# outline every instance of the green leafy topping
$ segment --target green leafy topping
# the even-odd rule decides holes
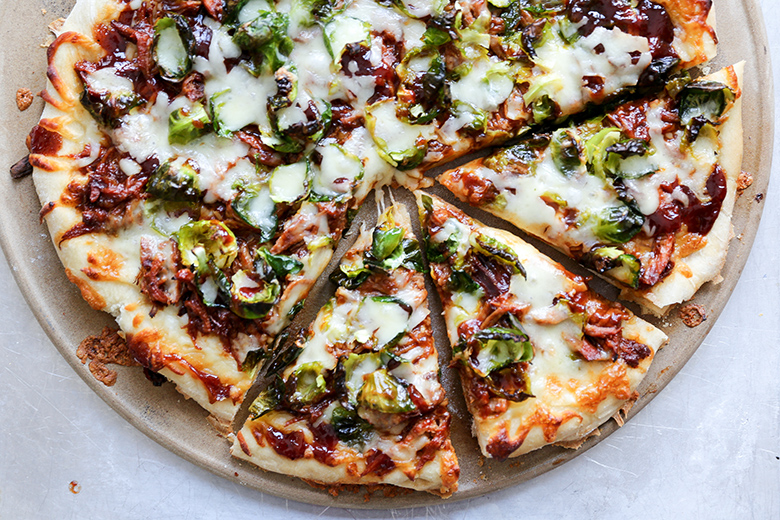
[[[80,100],[81,103],[98,123],[109,128],[116,128],[120,123],[120,119],[134,108],[143,104],[144,100],[141,96],[131,91],[124,92],[94,91],[87,86],[84,91]]]
[[[566,129],[559,129],[553,133],[550,146],[553,161],[558,170],[566,177],[570,177],[578,172],[582,164],[581,154],[578,142],[572,132]]]
[[[532,171],[540,157],[540,152],[547,148],[550,142],[550,138],[548,134],[542,134],[532,138],[526,139],[515,145],[504,149],[484,159],[484,165],[489,168],[498,172],[508,172],[527,173]]]
[[[516,328],[491,327],[477,332],[472,338],[479,343],[479,349],[476,356],[470,355],[467,360],[468,365],[481,377],[486,377],[494,371],[515,363],[529,361],[533,358],[534,352],[528,337],[518,324]]]
[[[235,236],[232,232],[224,223],[214,220],[201,220],[188,223],[181,227],[176,234],[176,238],[183,264],[194,268],[199,272],[206,268],[208,262],[212,262],[219,269],[223,269],[231,265],[238,253],[238,249]]]
[[[323,375],[324,369],[322,363],[318,362],[311,362],[300,365],[295,370],[287,382],[295,389],[288,399],[293,406],[304,406],[315,402],[327,393],[326,381]]]
[[[289,16],[283,13],[264,11],[258,13],[257,18],[238,27],[233,36],[233,42],[252,56],[252,66],[249,71],[258,76],[275,72],[278,68],[282,67],[293,48],[293,41],[287,34],[289,22]]]
[[[285,255],[277,255],[270,253],[267,248],[260,248],[258,251],[258,259],[261,259],[270,266],[276,275],[281,279],[285,278],[289,274],[297,274],[302,270],[303,265],[298,259]]]
[[[168,128],[168,139],[170,144],[186,144],[210,132],[212,128],[211,119],[201,103],[197,103],[190,107],[181,107],[171,113],[169,117]]]
[[[265,317],[279,299],[281,292],[280,284],[277,279],[265,280],[259,278],[255,273],[248,273],[244,270],[239,270],[231,277],[229,288],[231,299],[231,310],[240,317],[247,319],[257,319]]]
[[[155,24],[155,34],[153,46],[153,59],[157,64],[162,78],[168,81],[177,82],[183,80],[191,68],[192,63],[189,53],[189,43],[192,39],[191,31],[186,21],[180,15],[172,15],[159,19]]]
[[[392,254],[402,242],[404,235],[404,230],[400,227],[394,227],[389,229],[376,228],[373,233],[373,240],[371,250],[372,255],[378,260],[383,260]]]
[[[175,202],[193,202],[199,200],[200,194],[197,184],[197,173],[189,160],[171,159],[160,165],[151,176],[145,187],[145,191],[155,198],[166,201]]]
[[[331,417],[331,423],[339,440],[352,446],[361,447],[371,438],[373,428],[371,424],[359,417],[357,413],[344,407],[339,406],[333,409]]]
[[[585,144],[585,150],[588,163],[588,169],[590,173],[604,179],[606,175],[608,167],[608,155],[607,148],[619,142],[622,138],[621,131],[613,127],[609,127],[601,130],[587,140]]]
[[[256,419],[277,408],[281,401],[284,394],[284,383],[281,378],[277,376],[268,387],[261,392],[249,408],[249,416],[252,420]]]
[[[479,233],[473,233],[470,237],[470,243],[477,251],[485,255],[493,258],[504,264],[511,266],[515,274],[521,274],[525,279],[526,275],[525,270],[518,257],[510,247],[489,236]]]
[[[262,349],[257,349],[249,352],[244,360],[241,365],[241,372],[250,372],[254,370],[263,360],[267,358],[268,354],[266,350]]]
[[[383,368],[373,372],[365,377],[365,381],[358,395],[358,401],[361,406],[382,413],[406,413],[417,409],[410,397],[407,389],[400,381]]]
[[[362,256],[358,256],[352,262],[342,261],[338,269],[331,274],[329,279],[334,283],[348,289],[354,289],[360,286],[372,273],[371,269],[365,266],[363,260]]]
[[[688,84],[681,90],[679,101],[679,113],[681,121],[684,125],[688,125],[695,119],[701,118],[715,124],[724,112],[728,104],[734,100],[735,96],[733,91],[724,84],[713,81],[697,81]]]
[[[473,293],[481,289],[480,288],[479,284],[474,281],[469,274],[462,270],[453,268],[447,283],[447,290],[455,292],[460,292]]]
[[[629,179],[637,179],[656,172],[657,168],[649,159],[651,154],[647,142],[641,139],[634,138],[620,141],[606,148],[607,159],[604,164],[605,168],[605,172],[614,177]]]
[[[428,27],[423,35],[422,39],[425,45],[432,47],[439,47],[453,40],[448,32],[436,27]]]
[[[270,192],[267,186],[257,186],[244,189],[231,203],[231,207],[240,218],[247,224],[260,231],[261,239],[264,243],[272,238],[276,231],[278,223],[278,218],[276,212],[276,206],[271,197]]]
[[[344,381],[345,389],[347,393],[346,398],[348,403],[353,406],[357,406],[358,402],[357,397],[364,384],[364,377],[368,374],[378,369],[383,365],[380,354],[376,352],[361,354],[351,354],[345,359],[339,362],[342,364],[344,372]]]
[[[605,242],[611,244],[621,244],[626,242],[633,238],[641,229],[646,218],[642,214],[632,207],[628,205],[622,205],[620,206],[606,208],[599,213],[594,231],[595,235]]]

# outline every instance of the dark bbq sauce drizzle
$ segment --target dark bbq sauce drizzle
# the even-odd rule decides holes
[[[282,432],[270,426],[265,426],[265,438],[279,455],[283,456],[292,460],[303,458],[306,452],[306,441],[303,432],[296,430],[289,433]]]
[[[588,36],[598,27],[612,28],[616,27],[630,34],[648,36],[653,59],[658,59],[664,57],[678,57],[672,45],[674,38],[674,26],[668,14],[663,7],[648,0],[640,0],[636,8],[632,8],[627,0],[572,0],[567,7],[568,18],[575,23],[585,22],[578,30],[584,36]]]
[[[705,235],[709,233],[717,218],[727,193],[727,185],[724,173],[720,165],[716,164],[706,184],[707,191],[711,200],[704,202],[698,199],[691,189],[683,185],[661,187],[670,193],[677,187],[689,198],[687,206],[677,199],[660,206],[657,211],[647,217],[651,227],[652,236],[658,236],[669,233],[673,233],[680,229],[682,224],[686,225],[689,232]]]
[[[30,134],[30,149],[31,153],[52,156],[56,154],[60,149],[62,145],[62,137],[59,133],[50,131],[40,125],[36,125],[32,130]]]

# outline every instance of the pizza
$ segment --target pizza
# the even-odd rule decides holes
[[[393,209],[345,256],[332,280],[339,286],[334,300],[293,344],[286,340],[316,281],[323,276],[339,243],[372,191],[390,185],[416,189],[433,184],[425,172],[470,152],[516,140],[537,143],[550,133],[576,143],[581,123],[630,100],[669,105],[695,90],[692,122],[675,126],[694,152],[705,143],[739,139],[739,75],[687,82],[685,71],[715,56],[714,10],[708,0],[79,0],[48,51],[46,107],[28,139],[29,161],[45,221],[66,274],[93,308],[113,314],[131,356],[155,382],[162,376],[205,409],[215,427],[233,441],[232,453],[261,467],[329,484],[389,483],[448,496],[457,488],[457,462],[450,441],[447,402],[439,382],[418,252],[402,209]],[[570,254],[626,284],[626,297],[644,297],[662,309],[661,293],[688,283],[679,276],[702,280],[712,276],[695,264],[718,265],[733,202],[732,169],[740,161],[735,148],[717,148],[728,188],[718,219],[708,234],[683,226],[662,278],[651,290],[619,274],[638,264],[641,279],[650,260],[667,257],[668,245],[659,255],[651,232],[643,243],[605,244],[600,257]],[[576,355],[595,367],[611,354],[616,368],[623,362],[630,385],[583,415],[581,428],[568,421],[551,443],[586,434],[629,399],[661,339],[638,318],[588,292],[582,280],[565,273],[556,281],[610,311],[612,336],[580,342]],[[358,325],[369,308],[390,314],[377,330],[320,330],[336,309]],[[404,248],[378,260],[372,241],[390,228],[403,230]],[[611,168],[612,154],[628,160],[641,139],[622,135],[603,168]],[[396,392],[382,404],[367,401],[369,384]],[[643,354],[634,365],[617,355],[634,342]],[[349,363],[371,373],[370,382],[345,377]],[[251,418],[238,433],[230,426],[240,410],[252,409]],[[591,124],[612,135],[620,124],[604,118]],[[498,459],[542,444],[529,439],[514,451],[494,454]],[[292,439],[297,447],[288,457],[273,446]],[[263,387],[260,400],[246,402],[254,381]],[[388,327],[400,326],[390,343],[377,344]],[[662,202],[686,205],[672,189]],[[722,99],[723,110],[712,116],[711,99]],[[300,401],[297,384],[307,387],[307,402]],[[357,436],[349,439],[339,424]]]
[[[459,468],[449,437],[450,419],[443,387],[439,384],[437,354],[433,341],[420,247],[412,232],[408,214],[402,206],[393,206],[381,215],[374,230],[363,229],[355,244],[345,255],[331,279],[339,285],[334,296],[320,310],[307,332],[279,358],[278,366],[272,369],[272,381],[249,408],[250,417],[233,439],[232,455],[250,461],[262,468],[327,484],[391,484],[448,496],[456,490]]]
[[[635,300],[657,314],[663,314],[673,305],[691,298],[705,282],[718,279],[732,234],[731,221],[742,157],[741,92],[742,63],[695,80],[683,75],[669,82],[661,94],[629,101],[576,125],[526,134],[519,143],[442,174],[438,180],[462,200],[486,210],[548,242],[571,257],[621,285],[624,298]]]
[[[474,431],[484,456],[500,459],[515,457],[552,443],[571,443],[584,438],[637,397],[636,390],[658,349],[667,342],[665,334],[618,303],[610,302],[590,290],[582,277],[574,275],[513,234],[485,226],[439,198],[417,192],[421,218],[427,241],[426,248],[432,278],[443,303],[447,332],[452,345],[454,362],[459,370],[468,409],[473,417]]]

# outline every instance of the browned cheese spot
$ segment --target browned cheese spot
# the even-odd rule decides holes
[[[82,269],[85,275],[95,281],[112,281],[119,280],[120,271],[124,264],[123,258],[119,254],[105,247],[100,246],[90,251],[87,255],[87,261],[91,266]]]
[[[85,301],[94,309],[101,310],[105,307],[106,303],[104,299],[92,286],[89,282],[73,274],[70,269],[66,269],[66,275],[70,281],[78,287]]]

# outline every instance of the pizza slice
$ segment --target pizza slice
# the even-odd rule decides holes
[[[453,349],[453,359],[460,372],[466,403],[474,419],[474,431],[484,455],[499,459],[514,457],[552,443],[571,443],[583,438],[638,397],[637,390],[657,350],[668,340],[662,331],[635,316],[618,303],[612,303],[588,289],[584,279],[569,272],[514,235],[482,224],[441,200],[418,191],[417,195],[423,228],[427,238],[427,253],[431,274],[443,304],[447,330]]]
[[[330,19],[307,19],[302,11],[293,16],[291,2],[271,3],[260,1],[232,3],[169,3],[80,0],[48,52],[47,104],[41,121],[30,134],[30,159],[44,217],[66,272],[92,307],[114,314],[134,356],[145,368],[164,375],[210,412],[223,426],[231,421],[253,379],[255,369],[276,337],[301,307],[308,292],[324,270],[349,220],[376,183],[389,182],[388,166],[376,153],[351,104],[381,88],[370,69],[363,83],[336,70],[333,55],[352,40],[348,34],[334,50],[322,29]],[[385,22],[394,26],[393,40],[402,39],[405,17],[397,12]],[[363,18],[377,14],[369,9]]]
[[[693,81],[687,75],[669,82],[662,94],[625,103],[596,118],[548,132],[530,134],[517,144],[442,174],[438,180],[462,200],[497,215],[549,243],[622,287],[624,297],[638,302],[656,314],[664,314],[671,305],[690,299],[705,282],[718,279],[732,234],[731,219],[742,158],[741,93],[742,63]]]
[[[660,86],[671,73],[697,65],[715,56],[714,12],[710,1],[557,0],[553,1],[519,0],[513,2],[504,0],[488,2],[458,2],[445,6],[427,22],[423,45],[406,52],[397,68],[399,85],[395,98],[381,98],[366,107],[367,122],[382,157],[401,170],[415,169],[405,175],[419,180],[419,171],[529,131],[530,127],[559,120],[637,88]]]
[[[268,470],[299,477],[323,484],[390,484],[448,496],[457,489],[458,463],[449,438],[450,422],[444,391],[439,382],[437,354],[433,343],[420,248],[413,235],[406,209],[395,205],[381,215],[374,231],[364,229],[331,278],[339,286],[334,297],[322,308],[304,336],[281,357],[294,360],[286,366],[270,364],[274,379],[251,406],[249,419],[233,438],[232,454]]]

